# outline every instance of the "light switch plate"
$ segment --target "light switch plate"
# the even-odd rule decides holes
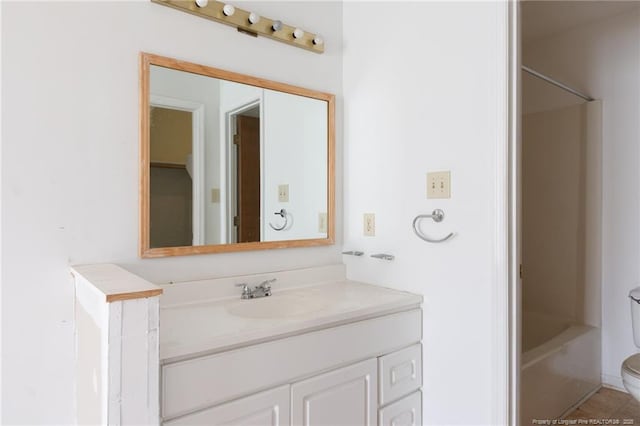
[[[214,203],[219,203],[220,201],[220,189],[218,188],[212,188],[211,191],[211,202]]]
[[[451,182],[450,171],[444,171],[440,172],[433,172],[427,173],[427,198],[444,199],[451,198]]]
[[[287,184],[283,184],[278,186],[278,201],[281,202],[289,202],[289,185]]]
[[[322,212],[324,213],[319,213],[318,220],[318,232],[322,233],[326,233],[327,231],[327,213]]]
[[[363,234],[366,236],[375,236],[375,214],[373,213],[365,213],[363,219]]]

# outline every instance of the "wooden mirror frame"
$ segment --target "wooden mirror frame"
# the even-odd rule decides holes
[[[335,95],[250,76],[153,54],[141,52],[139,72],[140,84],[140,140],[139,201],[139,255],[143,258],[152,258],[200,254],[237,252],[255,250],[333,245],[335,241]],[[320,100],[327,102],[327,238],[219,244],[154,248],[150,248],[150,101],[150,73],[151,65],[163,67],[278,91]]]

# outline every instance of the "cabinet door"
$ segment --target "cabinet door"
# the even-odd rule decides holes
[[[391,404],[380,410],[379,415],[379,426],[422,426],[422,405],[421,392],[416,390],[416,392],[402,399]]]
[[[293,384],[291,388],[292,424],[296,426],[371,426],[377,425],[377,359],[372,359],[360,363],[336,370]]]
[[[252,426],[290,426],[290,386],[286,385],[243,398],[205,410],[163,423],[168,426],[187,425]]]

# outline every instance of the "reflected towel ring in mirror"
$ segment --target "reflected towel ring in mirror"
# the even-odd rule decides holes
[[[443,242],[453,237],[454,233],[450,233],[442,239],[432,239],[424,235],[421,231],[418,226],[419,221],[424,218],[430,218],[437,223],[441,222],[444,218],[444,214],[443,210],[439,209],[435,209],[431,214],[427,214],[417,215],[414,219],[412,224],[414,233],[421,239],[428,242],[433,243],[438,243]]]
[[[284,220],[284,224],[282,226],[278,227],[274,225],[270,222],[269,225],[272,229],[276,231],[281,231],[283,230],[287,227],[288,223],[288,219],[287,212],[284,208],[279,211],[280,212],[276,212],[273,214],[281,216]]]

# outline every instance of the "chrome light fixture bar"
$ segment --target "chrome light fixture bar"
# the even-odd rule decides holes
[[[285,24],[276,19],[270,19],[236,7],[224,2],[209,0],[151,0],[152,2],[163,5],[204,18],[234,27],[240,32],[250,35],[266,37],[317,53],[324,53],[324,42],[321,36],[303,30],[297,27]]]

